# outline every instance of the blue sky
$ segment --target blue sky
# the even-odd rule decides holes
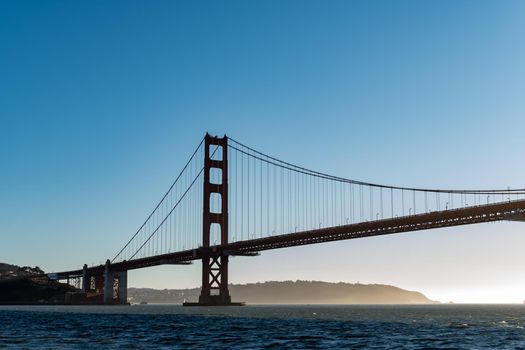
[[[153,1],[2,1],[0,9],[0,260],[25,265],[39,265],[49,271],[80,267],[84,263],[98,263],[115,254],[160,198],[205,132],[230,135],[247,144],[296,164],[350,178],[394,185],[458,188],[524,186],[525,165],[520,160],[525,149],[525,3],[518,1],[327,1]],[[524,225],[515,223],[499,223],[303,247],[265,253],[261,257],[232,259],[231,282],[251,282],[259,280],[305,279],[392,284],[424,292],[437,300],[521,302],[525,297]],[[164,267],[132,272],[130,285],[169,288],[198,286],[200,264],[189,267]]]

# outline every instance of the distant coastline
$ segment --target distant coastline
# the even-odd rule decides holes
[[[271,281],[262,283],[240,284],[230,284],[229,289],[233,299],[251,304],[437,304],[440,302],[432,301],[420,292],[405,290],[394,286],[379,284],[366,284],[334,283],[318,281]],[[152,303],[181,303],[185,301],[197,300],[200,292],[200,288],[182,289],[165,289],[161,290],[146,288],[128,288],[128,301],[135,303],[145,302]]]
[[[375,284],[368,284],[334,283],[318,281],[302,281],[273,281],[245,284],[230,284],[229,289],[233,299],[251,304],[438,304],[419,292],[405,290],[391,285]],[[65,304],[68,295],[78,294],[79,290],[69,285],[50,280],[45,277],[34,277],[43,275],[44,271],[37,267],[21,267],[14,265],[0,263],[0,304]],[[181,304],[185,301],[197,301],[200,293],[200,288],[182,289],[165,289],[161,290],[146,288],[128,288],[128,302],[133,303],[170,303]]]

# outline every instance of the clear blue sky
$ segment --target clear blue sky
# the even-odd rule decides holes
[[[273,155],[312,168],[355,179],[396,185],[463,188],[525,186],[525,109],[525,1],[163,1],[1,1],[0,14],[0,261],[40,266],[48,271],[76,268],[85,263],[99,263],[112,256],[140,224],[169,185],[205,131],[228,135]],[[261,257],[232,259],[231,282],[301,279],[392,284],[422,291],[437,300],[521,302],[525,297],[525,224],[499,223],[318,245],[264,253]],[[131,273],[130,285],[169,288],[197,286],[200,282],[200,263],[190,267],[161,267]]]

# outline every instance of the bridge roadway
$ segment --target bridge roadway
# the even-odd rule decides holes
[[[123,271],[168,264],[188,264],[192,261],[201,259],[205,256],[212,256],[222,254],[232,256],[249,256],[254,255],[261,251],[288,247],[375,236],[471,224],[508,220],[525,221],[525,200],[515,200],[513,201],[426,213],[338,226],[266,237],[262,238],[235,242],[225,245],[218,245],[207,248],[201,248],[119,262],[110,265],[112,271]],[[60,279],[65,279],[69,277],[82,277],[83,269],[55,273]],[[89,267],[87,271],[90,275],[99,275],[104,273],[105,265]]]

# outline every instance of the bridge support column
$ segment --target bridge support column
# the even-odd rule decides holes
[[[236,305],[240,303],[232,303],[228,288],[228,256],[220,255],[222,256],[214,256],[203,258],[202,262],[203,266],[203,285],[199,299],[199,305]]]
[[[202,259],[202,288],[198,303],[183,303],[187,306],[196,306],[200,305],[204,306],[223,305],[242,305],[242,303],[232,303],[228,288],[228,256],[221,253],[215,253],[213,247],[210,247],[210,238],[212,225],[216,226],[220,231],[220,241],[218,245],[223,246],[228,244],[228,140],[225,135],[223,138],[213,137],[206,133],[204,147],[205,156],[204,161],[203,207],[203,248],[204,256]],[[220,212],[212,212],[210,206],[212,195],[220,196],[221,204]],[[210,172],[213,168],[216,171],[220,171],[222,175],[220,183],[212,183],[210,176]],[[213,150],[215,154],[212,160],[210,154],[210,146],[215,146],[218,148]]]
[[[81,293],[85,293],[84,294],[89,290],[90,286],[89,280],[87,272],[87,264],[84,264],[82,274],[82,282]]]
[[[118,273],[118,298],[117,300],[119,304],[127,304],[127,271],[123,271]]]
[[[109,258],[106,262],[104,276],[104,283],[103,302],[106,303],[112,303],[114,302],[113,298],[114,292],[114,274],[110,269],[110,263]]]

